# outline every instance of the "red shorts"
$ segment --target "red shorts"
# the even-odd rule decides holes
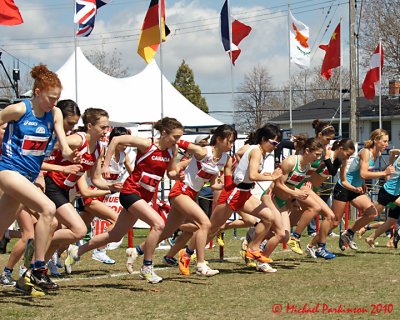
[[[230,208],[235,211],[236,211],[242,208],[247,200],[252,196],[251,191],[252,190],[242,190],[235,187],[233,190],[228,192],[224,189],[222,191],[219,198],[218,199],[218,204],[222,204],[227,203]]]
[[[170,199],[177,196],[181,195],[185,195],[189,197],[194,201],[197,195],[199,193],[186,185],[181,181],[176,181],[172,188],[171,189],[168,198]]]

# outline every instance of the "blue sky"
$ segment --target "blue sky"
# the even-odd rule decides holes
[[[166,21],[172,33],[163,47],[163,59],[164,73],[172,83],[177,69],[183,58],[194,71],[195,79],[204,93],[212,115],[223,122],[231,122],[230,113],[212,113],[212,112],[232,109],[231,84],[230,62],[221,44],[219,28],[219,16],[224,0],[166,0]],[[3,53],[3,62],[8,66],[12,67],[13,59],[6,51],[20,59],[21,73],[29,72],[30,67],[41,62],[47,64],[51,70],[58,70],[74,50],[74,0],[14,0],[23,15],[25,23],[19,26],[11,27],[0,26],[0,49]],[[231,14],[239,20],[251,26],[254,30],[240,45],[242,52],[234,68],[234,86],[237,87],[243,80],[245,74],[258,64],[267,67],[275,84],[280,85],[288,81],[287,16],[287,0],[230,0]],[[122,53],[123,66],[129,68],[129,76],[140,72],[146,64],[136,52],[141,26],[150,0],[113,0],[108,4],[101,8],[98,13],[94,30],[89,38],[79,38],[78,43],[84,53],[94,49],[103,47],[105,51],[110,52],[115,49]],[[345,0],[290,0],[293,15],[310,27],[310,44],[316,51],[310,66],[321,65],[322,53],[317,47],[321,43],[327,43],[334,28],[343,15],[344,60],[348,59],[347,47],[348,41],[348,5]],[[331,19],[332,23],[326,32],[327,24]],[[294,72],[299,69],[292,67]]]

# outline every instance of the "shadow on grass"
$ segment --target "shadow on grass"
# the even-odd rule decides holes
[[[13,304],[26,307],[45,308],[52,308],[52,305],[44,305],[41,303],[45,300],[48,301],[52,299],[50,298],[56,294],[53,292],[49,293],[44,296],[38,297],[33,297],[27,294],[22,293],[17,291],[11,287],[9,291],[0,291],[0,304],[6,304],[8,305]],[[36,301],[38,303],[32,303]]]
[[[99,289],[106,289],[111,290],[109,289],[120,290],[127,290],[135,292],[145,292],[150,291],[140,287],[135,287],[134,284],[128,285],[130,284],[124,283],[125,284],[119,283],[118,284],[112,283],[96,283],[98,284],[82,285],[83,284],[75,285],[68,285],[63,287],[62,289],[63,291],[82,292],[88,292]]]
[[[371,249],[372,250],[358,250],[357,252],[361,254],[370,254],[387,255],[391,255],[389,256],[395,255],[395,252],[391,251],[383,251]],[[376,249],[380,249],[379,246],[378,248],[374,248]],[[385,247],[380,247],[383,248]]]
[[[62,279],[71,279],[75,278],[72,276],[78,276],[83,275],[89,279],[92,277],[105,276],[112,274],[113,274],[114,270],[102,270],[84,269],[81,269],[77,270],[73,270],[71,275],[67,274],[63,274],[61,278]]]
[[[207,285],[207,280],[206,278],[202,278],[193,274],[194,275],[187,276],[167,277],[163,278],[163,282],[174,282],[190,284],[197,285]]]

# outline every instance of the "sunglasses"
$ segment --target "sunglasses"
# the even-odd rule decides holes
[[[268,139],[269,143],[271,143],[274,147],[278,146],[280,142],[276,141],[272,139]]]

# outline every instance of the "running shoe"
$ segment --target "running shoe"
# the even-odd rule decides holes
[[[52,259],[51,258],[48,262],[47,266],[51,276],[57,277],[61,277],[61,274],[59,273],[56,265]]]
[[[223,233],[219,233],[217,237],[217,242],[220,247],[224,247],[224,244]]]
[[[317,258],[323,258],[327,260],[333,259],[337,256],[336,255],[326,249],[326,247],[324,246],[316,251],[315,254]]]
[[[290,238],[287,244],[292,251],[300,255],[304,255],[302,254],[304,253],[300,246],[300,240],[299,240],[295,238]]]
[[[51,259],[57,267],[58,268],[63,268],[63,267],[60,255],[59,256],[58,251],[55,251],[53,254]]]
[[[252,252],[249,248],[246,252],[246,258],[250,260],[256,260],[263,263],[270,263],[274,261],[270,258],[263,255],[259,250],[253,251]]]
[[[316,255],[316,249],[318,249],[314,246],[311,246],[307,245],[305,249],[306,253],[312,258],[316,259],[317,258]]]
[[[70,245],[67,251],[67,257],[65,260],[64,265],[65,271],[67,274],[71,274],[72,270],[72,265],[74,265],[80,259],[78,255],[78,251],[79,247],[75,245]]]
[[[115,260],[111,258],[107,255],[106,250],[96,249],[95,248],[92,252],[92,259],[103,263],[106,264],[115,264]]]
[[[375,242],[374,240],[369,238],[370,237],[368,237],[364,239],[367,245],[372,248],[375,248]]]
[[[345,233],[344,231],[340,237],[340,239],[344,247],[344,249],[343,250],[341,245],[340,247],[343,252],[344,251],[347,243],[351,249],[354,250],[358,250],[358,247],[356,243],[354,242],[352,237],[345,231]]]
[[[334,238],[336,238],[340,236],[336,233],[332,231],[332,232],[329,233],[328,236]]]
[[[157,275],[154,271],[153,265],[147,266],[145,266],[143,265],[140,270],[140,277],[144,279],[148,282],[154,284],[161,282],[162,282],[163,279]]]
[[[49,290],[58,290],[59,288],[58,284],[54,283],[48,276],[47,273],[47,269],[35,269],[31,271],[30,278],[31,283],[32,283],[37,286],[46,291]]]
[[[198,264],[197,267],[196,273],[197,275],[209,277],[219,274],[219,270],[215,270],[210,268],[207,264],[203,263],[205,264]]]
[[[257,261],[256,270],[259,271],[266,273],[273,273],[277,272],[277,269],[272,268],[268,263],[264,263],[258,262]]]
[[[189,266],[191,258],[189,255],[188,256],[185,249],[181,249],[179,252],[179,269],[181,274],[186,276],[190,274]]]
[[[34,239],[28,239],[26,245],[24,253],[24,266],[28,269],[30,268],[34,253]]]
[[[396,231],[395,229],[393,239],[393,244],[394,248],[396,248],[397,250],[398,246],[398,243],[400,239],[399,231],[396,227]]]
[[[11,274],[6,272],[3,272],[0,277],[0,284],[2,284],[4,286],[12,286],[16,285],[16,281],[13,279]]]
[[[164,256],[163,259],[164,263],[170,266],[174,266],[174,267],[178,266],[179,263],[178,262],[174,257],[166,256]]]
[[[25,274],[21,276],[19,280],[17,281],[15,286],[17,291],[27,294],[33,297],[45,296],[45,292],[39,287],[32,283],[30,278],[31,274],[31,270],[28,269],[25,273]]]
[[[132,274],[134,272],[133,265],[136,260],[138,256],[138,254],[136,248],[127,248],[126,251],[126,266],[128,273]]]
[[[28,269],[24,266],[22,264],[19,268],[19,276],[22,277],[25,273],[27,270]]]

